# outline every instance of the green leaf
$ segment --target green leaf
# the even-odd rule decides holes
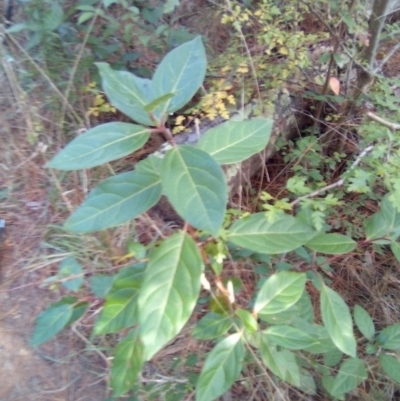
[[[323,285],[321,292],[321,309],[322,319],[327,330],[334,344],[344,353],[354,358],[356,355],[356,342],[353,331],[351,314],[349,308],[342,298],[333,290]]]
[[[55,306],[51,306],[39,314],[36,320],[35,325],[30,341],[30,346],[38,346],[48,341],[61,331],[65,327],[67,326],[69,322],[73,312],[73,305],[65,303],[60,305]]]
[[[208,355],[196,386],[196,401],[212,401],[224,394],[233,384],[238,377],[241,371],[245,352],[244,346],[241,340],[241,333],[234,333],[217,344],[214,348]]]
[[[211,312],[204,315],[196,325],[194,329],[192,334],[194,338],[201,340],[209,340],[221,337],[224,334],[229,330],[232,325],[232,318],[229,316],[222,315],[218,313]]]
[[[123,395],[133,387],[142,368],[144,362],[143,355],[143,345],[138,337],[138,330],[132,330],[117,346],[115,349],[114,357],[111,370],[111,386],[113,390],[113,395],[116,397]]]
[[[200,35],[194,39],[178,47],[167,54],[158,66],[153,77],[153,83],[154,99],[172,93],[176,94],[158,109],[158,115],[165,115],[173,112],[183,107],[193,97],[204,81],[207,65],[207,61],[204,47]]]
[[[161,115],[154,115],[156,121],[152,120],[145,108],[154,98],[153,93],[153,85],[151,80],[138,77],[131,73],[124,71],[115,71],[106,63],[96,63],[102,79],[102,86],[110,102],[118,109],[133,120],[143,125],[152,126],[158,125]]]
[[[368,377],[367,372],[365,367],[365,363],[361,360],[357,358],[352,358],[347,360],[342,363],[338,374],[333,381],[332,386],[330,389],[330,393],[336,398],[342,399],[345,394],[353,390]]]
[[[358,305],[355,305],[354,310],[354,319],[357,326],[360,331],[364,336],[364,337],[370,341],[372,341],[375,334],[375,327],[373,321],[371,317],[365,309]]]
[[[400,262],[400,243],[398,242],[392,242],[390,245],[391,250],[397,261]]]
[[[139,292],[144,275],[145,267],[145,263],[140,263],[134,265],[128,266],[123,269],[114,277],[113,282],[112,289],[108,294],[103,309],[95,323],[93,331],[95,335],[102,334],[113,333],[128,327],[132,326],[138,322],[137,307]]]
[[[60,263],[59,270],[57,275],[59,279],[62,279],[62,284],[67,290],[72,291],[78,291],[83,283],[83,271],[82,267],[76,259],[72,257],[68,257]]]
[[[323,354],[337,349],[331,339],[325,327],[316,324],[312,324],[304,319],[296,319],[292,324],[296,327],[312,336],[315,339],[315,343],[311,345],[307,348],[307,352],[315,354]]]
[[[349,237],[345,235],[333,233],[327,234],[323,233],[319,233],[310,241],[305,244],[305,246],[317,252],[337,255],[340,254],[344,254],[350,252],[356,248],[356,242]]]
[[[384,237],[391,235],[395,237],[395,240],[400,234],[400,214],[393,205],[390,199],[391,195],[390,193],[385,195],[381,202],[381,210],[373,215],[368,219],[366,221],[364,225],[366,232],[367,240],[372,240]]]
[[[396,358],[390,355],[383,353],[379,356],[379,361],[382,368],[385,373],[394,381],[399,384],[400,384],[400,361]]]
[[[179,232],[164,240],[159,247],[150,253],[148,265],[141,288],[138,302],[139,308],[140,335],[145,347],[146,359],[147,361],[168,342],[178,334],[189,318],[196,304],[200,289],[200,279],[203,269],[203,261],[196,244],[185,232]]]
[[[268,342],[269,341],[286,348],[295,350],[304,349],[317,343],[316,339],[311,336],[305,332],[295,328],[289,326],[283,325],[276,325],[268,328],[263,334]]]
[[[299,387],[301,386],[301,382],[300,369],[297,363],[295,355],[290,351],[286,350],[278,351],[273,347],[268,345],[268,343],[262,337],[259,349],[262,359],[266,366],[277,376],[286,382],[294,386]]]
[[[128,288],[134,288],[138,291],[140,289],[146,267],[146,263],[137,263],[126,267],[122,269],[117,273],[113,279],[113,285],[112,283],[113,290],[116,290]]]
[[[105,303],[100,315],[96,321],[93,331],[94,335],[113,333],[132,326],[138,322],[137,313],[137,308],[138,290],[134,288],[119,289],[121,290],[112,291],[107,295]]]
[[[139,171],[132,171],[119,174],[104,181],[91,192],[86,199],[73,213],[64,224],[64,228],[70,231],[78,233],[88,233],[119,225],[128,221],[138,216],[149,209],[157,203],[160,199],[162,190],[160,176],[151,173]]]
[[[289,215],[284,215],[272,222],[268,220],[264,213],[255,213],[250,216],[236,221],[229,229],[227,235],[228,240],[241,247],[257,252],[268,254],[275,254],[289,252],[308,242],[315,235],[315,231],[310,226],[300,222],[295,218]]]
[[[271,133],[273,121],[268,119],[255,119],[244,121],[228,121],[216,127],[209,129],[199,141],[197,147],[210,154],[218,163],[223,164],[238,163],[263,150],[267,145],[269,141]]]
[[[246,329],[249,333],[253,333],[257,331],[258,329],[258,325],[257,321],[253,315],[251,313],[246,310],[242,309],[237,309],[235,312],[236,314],[240,319]]]
[[[257,295],[254,307],[254,313],[271,314],[278,313],[286,310],[296,303],[301,297],[305,288],[306,276],[304,273],[288,272],[279,272],[271,276],[265,281]]]
[[[222,224],[224,219],[228,196],[228,192],[224,174],[221,168],[213,158],[203,151],[187,145],[170,149],[165,156],[162,163],[161,178],[163,189],[173,207],[179,215],[197,229],[208,231],[212,234],[216,236]]]
[[[113,122],[100,125],[89,130],[83,134],[75,138],[50,161],[46,165],[46,167],[62,170],[73,170],[84,169],[94,167],[125,156],[140,148],[146,143],[150,136],[150,132],[147,128],[137,125],[119,122]]]
[[[89,281],[91,290],[96,297],[101,299],[105,298],[106,294],[108,293],[112,286],[112,282],[113,278],[107,275],[97,275],[89,278]]]
[[[380,332],[377,339],[378,344],[382,347],[389,350],[395,350],[400,349],[400,323],[399,323],[387,327],[381,331]]]
[[[144,107],[144,110],[148,112],[151,112],[159,106],[163,105],[165,103],[172,98],[175,94],[173,93],[169,93],[159,97],[152,101]]]
[[[258,317],[265,322],[272,324],[289,324],[295,320],[301,318],[310,323],[314,321],[314,312],[310,297],[308,293],[304,291],[298,302],[297,302],[289,308],[282,312],[274,314],[265,314],[265,315],[261,312],[259,312]]]

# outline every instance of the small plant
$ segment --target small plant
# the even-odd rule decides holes
[[[83,268],[73,256],[64,260],[55,279],[74,294],[51,305],[38,316],[30,342],[35,347],[51,339],[64,328],[80,319],[90,307],[90,299],[104,299],[104,305],[94,324],[93,335],[98,336],[113,333],[126,333],[115,348],[110,381],[115,398],[134,388],[143,365],[179,333],[194,311],[202,286],[211,299],[209,310],[193,329],[195,339],[217,342],[206,358],[196,384],[196,401],[212,401],[225,393],[239,377],[246,361],[257,364],[260,374],[267,368],[276,380],[282,380],[309,394],[317,394],[317,384],[310,373],[317,371],[323,375],[322,386],[333,398],[341,400],[368,377],[367,362],[358,357],[362,344],[356,341],[350,308],[324,277],[332,269],[324,255],[338,255],[356,251],[358,245],[350,236],[329,232],[330,226],[319,221],[305,202],[295,217],[283,211],[294,208],[294,203],[245,216],[239,211],[227,211],[228,189],[222,165],[239,163],[264,149],[269,141],[273,121],[263,118],[227,122],[208,130],[195,146],[185,145],[177,146],[166,124],[169,115],[179,110],[188,103],[203,83],[207,62],[202,40],[198,37],[169,52],[158,66],[151,81],[123,71],[113,71],[107,63],[97,63],[105,92],[111,104],[139,124],[112,122],[95,127],[75,139],[48,163],[46,167],[64,170],[86,169],[126,156],[144,146],[152,134],[163,134],[170,145],[164,154],[153,154],[137,163],[134,170],[110,177],[97,186],[64,224],[64,228],[75,233],[90,233],[119,225],[134,219],[151,208],[165,195],[177,213],[186,223],[169,237],[147,245],[132,242],[130,249],[137,262],[121,269],[114,275],[95,275],[89,278],[90,297],[81,296]],[[366,340],[368,353],[375,355],[382,372],[399,383],[400,324],[383,328],[376,337],[373,321],[363,308],[355,306],[354,321]],[[400,216],[386,195],[382,202],[381,210],[364,222],[365,238],[362,244],[387,244],[400,261]],[[225,260],[228,256],[232,260],[254,260],[255,268],[263,271],[251,304],[245,308],[237,304],[231,278],[224,285],[221,279]],[[315,313],[309,292],[310,288],[319,291],[320,315]],[[300,268],[292,263],[292,256],[301,257],[308,267]],[[300,186],[293,181],[293,188]]]

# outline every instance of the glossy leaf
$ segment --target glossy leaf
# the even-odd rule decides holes
[[[315,231],[309,226],[300,222],[295,218],[289,215],[285,215],[272,222],[268,220],[264,213],[255,213],[250,216],[236,221],[228,231],[228,240],[241,247],[257,252],[268,254],[275,254],[289,252],[308,242],[315,235]]]
[[[287,350],[277,351],[274,346],[270,346],[263,338],[261,341],[259,350],[263,361],[267,367],[272,372],[281,379],[290,384],[297,387],[301,387],[301,380],[300,369],[296,360],[295,356],[292,352]]]
[[[304,245],[316,252],[326,253],[335,255],[348,253],[355,249],[357,243],[349,237],[345,235],[334,233],[319,233],[313,238]]]
[[[153,173],[138,171],[132,171],[119,174],[104,181],[91,192],[86,199],[73,213],[65,222],[64,226],[67,230],[78,233],[88,233],[119,225],[128,221],[138,216],[149,209],[157,203],[160,199],[162,190],[160,177]]]
[[[242,367],[245,351],[244,346],[241,340],[241,333],[234,333],[217,344],[214,348],[208,355],[196,386],[196,401],[213,401],[225,393],[233,384],[240,374]]]
[[[198,147],[211,155],[218,163],[223,164],[238,163],[263,150],[267,145],[269,141],[272,129],[273,121],[268,119],[255,119],[244,121],[229,121],[208,130],[203,137],[199,140]]]
[[[158,125],[150,117],[149,113],[145,110],[145,106],[149,104],[154,99],[153,92],[153,86],[151,80],[138,77],[133,74],[126,71],[115,71],[106,63],[96,63],[102,79],[102,87],[105,92],[110,103],[133,120],[141,124],[149,126]],[[156,120],[160,121],[160,116],[156,114]]]
[[[176,94],[164,103],[161,107],[157,108],[157,115],[163,115],[176,111],[188,103],[203,83],[206,71],[207,61],[204,47],[200,35],[194,39],[181,45],[167,54],[158,66],[153,77],[153,85],[154,99],[172,93]]]
[[[304,349],[313,345],[317,343],[316,339],[311,336],[305,332],[290,326],[280,325],[276,325],[268,328],[263,334],[268,342],[269,341],[286,348],[294,350]]]
[[[54,157],[46,166],[47,167],[63,170],[74,170],[91,168],[128,155],[140,148],[146,143],[150,136],[150,132],[147,128],[137,125],[120,122],[113,122],[100,125],[87,131],[73,140]]]
[[[352,319],[349,308],[342,298],[333,290],[323,285],[321,292],[321,309],[322,319],[327,330],[334,344],[344,353],[354,358],[356,355],[356,342],[353,331]]]
[[[258,314],[259,312],[264,315],[278,313],[286,310],[296,303],[301,297],[304,291],[306,279],[306,275],[303,273],[289,272],[279,272],[271,276],[264,282],[257,295],[254,307],[254,312]]]
[[[221,337],[224,334],[229,330],[233,323],[231,317],[217,313],[210,312],[203,316],[200,320],[196,325],[194,329],[192,334],[194,338],[201,340],[209,340]]]
[[[212,234],[216,236],[222,224],[224,219],[228,195],[227,187],[223,171],[216,161],[209,155],[203,151],[187,145],[170,149],[165,156],[162,163],[161,179],[164,192],[177,213],[185,220],[198,229],[208,231]]]
[[[138,337],[137,330],[132,330],[117,346],[115,349],[114,357],[111,370],[111,388],[112,386],[114,396],[118,397],[124,394],[133,387],[142,368],[144,362],[143,355],[143,345]]]
[[[62,280],[62,284],[67,290],[72,291],[78,291],[84,281],[83,276],[83,271],[82,267],[76,259],[72,257],[68,257],[60,263],[58,274],[57,273],[58,278]]]
[[[370,341],[372,341],[375,334],[375,327],[373,321],[371,317],[365,309],[358,305],[355,305],[354,310],[354,319],[357,326],[360,331],[364,336],[364,337]]]
[[[145,347],[146,360],[148,360],[168,342],[178,334],[189,318],[195,306],[200,290],[200,279],[203,269],[203,262],[199,250],[193,240],[185,232],[179,232],[164,240],[159,247],[150,253],[148,264],[140,291],[139,304],[140,335]]]
[[[378,344],[382,347],[389,350],[395,350],[400,349],[400,323],[396,323],[398,324],[391,325],[383,329],[379,334],[377,340]]]
[[[343,396],[354,389],[367,378],[367,373],[366,369],[365,364],[361,359],[356,358],[352,358],[343,362],[340,367],[339,371],[337,375],[334,379],[332,383],[332,387],[330,389],[330,393],[336,398],[343,399]]]
[[[387,354],[383,353],[379,355],[379,362],[384,372],[394,381],[399,384],[400,384],[400,361],[399,359]]]
[[[51,306],[44,311],[40,313],[36,319],[34,329],[30,341],[30,346],[38,346],[50,340],[64,328],[68,325],[73,312],[73,305],[65,303],[55,306]]]

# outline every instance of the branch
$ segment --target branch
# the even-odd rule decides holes
[[[367,112],[367,116],[371,118],[373,120],[393,130],[400,130],[400,124],[394,123],[386,120],[371,112]]]
[[[309,198],[317,196],[331,189],[342,186],[344,184],[345,180],[346,179],[342,178],[338,180],[338,181],[323,188],[321,188],[309,194],[300,197],[296,199],[292,202],[290,204],[292,208],[297,204],[303,200]],[[361,153],[350,167],[348,171],[350,171],[354,169],[361,161],[364,156],[365,156],[373,150],[373,145],[371,145],[366,148]]]

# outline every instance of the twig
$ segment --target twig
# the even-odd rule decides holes
[[[373,120],[393,130],[400,130],[400,124],[394,123],[386,120],[371,112],[367,112],[367,116],[371,118]]]
[[[296,199],[292,202],[290,203],[291,207],[293,207],[300,202],[305,199],[317,196],[331,189],[342,186],[344,184],[345,180],[346,179],[342,178],[338,180],[338,181],[323,188],[321,188],[309,194],[300,197]],[[366,148],[361,153],[350,167],[348,171],[352,170],[361,162],[362,158],[370,152],[371,152],[374,146],[372,145],[371,145]]]

